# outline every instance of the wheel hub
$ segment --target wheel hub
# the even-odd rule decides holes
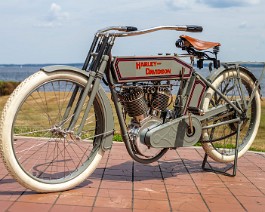
[[[68,131],[70,130],[63,129],[60,127],[54,126],[50,131],[53,135],[57,137],[66,139],[68,141],[75,141],[80,140],[80,137],[73,134],[75,133],[72,131]]]

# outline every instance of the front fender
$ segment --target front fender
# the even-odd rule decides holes
[[[41,70],[45,72],[50,72],[61,71],[65,71],[65,70],[69,71],[73,71],[81,74],[87,77],[89,77],[89,72],[87,72],[78,68],[72,66],[62,65],[53,65],[51,66],[46,66],[40,69]]]
[[[112,146],[113,141],[114,123],[112,110],[111,106],[110,101],[107,96],[106,93],[101,85],[99,85],[99,88],[97,92],[97,96],[101,102],[102,104],[102,110],[103,114],[102,114],[105,120],[104,121],[105,127],[104,125],[105,133],[106,133],[103,137],[101,145],[103,151],[109,150]],[[75,72],[82,75],[83,76],[88,79],[89,76],[89,72],[87,72],[78,68],[70,66],[60,65],[56,65],[52,66],[48,66],[41,68],[42,71],[47,72],[66,71]]]

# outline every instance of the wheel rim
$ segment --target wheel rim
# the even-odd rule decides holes
[[[237,124],[235,123],[233,124],[228,124],[213,128],[211,128],[203,133],[203,140],[210,142],[204,145],[210,146],[223,157],[224,156],[234,156],[235,153],[234,150],[236,144],[236,140]],[[239,140],[238,147],[239,152],[246,148],[247,150],[254,139],[252,135],[254,131],[256,122],[257,114],[257,107],[256,96],[252,102],[250,107],[246,113],[246,119],[244,119],[240,132],[240,136]],[[236,104],[237,101],[243,108],[242,101],[240,97],[240,89],[236,71],[232,72],[227,72],[217,79],[217,83],[215,83],[215,87],[216,87],[232,101]],[[246,97],[246,101],[250,97],[253,86],[246,75],[241,74],[242,82],[242,90]],[[210,93],[211,99],[208,104],[209,105],[204,105],[204,109],[208,110],[209,108],[214,107],[220,105],[227,104],[211,90]],[[220,120],[216,119],[206,124],[209,125],[218,123],[222,121],[229,120],[236,117],[236,111],[231,111],[220,115],[221,119]]]
[[[53,183],[63,183],[75,178],[85,171],[96,155],[100,147],[100,141],[102,137],[102,133],[103,119],[100,110],[101,107],[98,100],[95,99],[84,128],[80,135],[76,134],[78,127],[75,127],[72,132],[66,130],[75,111],[73,106],[68,117],[63,120],[63,115],[66,109],[72,93],[77,86],[78,88],[78,97],[85,86],[75,81],[62,79],[48,81],[34,89],[24,100],[17,111],[13,124],[12,138],[13,142],[13,150],[16,159],[21,168],[32,178],[40,182],[52,184]],[[83,107],[76,126],[80,124],[82,115],[84,114],[85,107]],[[88,102],[89,97],[87,97],[84,103]],[[77,101],[76,99],[72,106],[76,105]]]

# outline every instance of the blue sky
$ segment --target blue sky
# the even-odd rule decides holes
[[[221,43],[220,57],[221,61],[265,61],[265,0],[140,0],[52,0],[9,0],[0,2],[0,64],[7,64],[14,63],[18,64],[33,63],[64,63],[83,62],[95,32],[99,29],[107,26],[120,25],[133,25],[140,29],[162,25],[183,25],[187,24],[202,25],[205,30],[201,33],[189,33],[169,31],[158,32],[137,37],[123,38],[118,39],[113,50],[113,55],[155,55],[159,53],[171,53],[180,52],[174,45],[179,35],[186,34],[203,40],[216,41]]]

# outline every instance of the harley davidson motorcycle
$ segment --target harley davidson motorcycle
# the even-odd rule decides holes
[[[27,188],[40,192],[52,192],[70,189],[84,181],[96,168],[106,151],[112,147],[114,134],[120,134],[129,154],[136,162],[148,164],[158,160],[169,150],[173,150],[179,147],[188,147],[200,142],[207,155],[216,161],[225,163],[230,162],[240,157],[248,150],[255,138],[259,127],[261,113],[260,98],[260,81],[246,68],[237,63],[229,63],[221,64],[217,57],[221,43],[202,41],[186,35],[181,35],[176,42],[176,47],[182,49],[185,54],[181,54],[150,56],[112,56],[112,48],[117,38],[140,35],[162,30],[168,30],[192,32],[199,32],[203,30],[201,26],[185,25],[183,26],[162,26],[143,30],[139,30],[135,27],[122,26],[106,28],[97,32],[92,43],[82,69],[61,65],[45,67],[23,81],[12,94],[4,107],[1,119],[0,140],[2,157],[9,172],[18,182]],[[206,78],[195,70],[203,68],[205,60],[211,70]],[[102,81],[109,87],[109,93],[103,90]],[[117,121],[114,123],[113,110]],[[186,58],[192,62],[185,62]]]

